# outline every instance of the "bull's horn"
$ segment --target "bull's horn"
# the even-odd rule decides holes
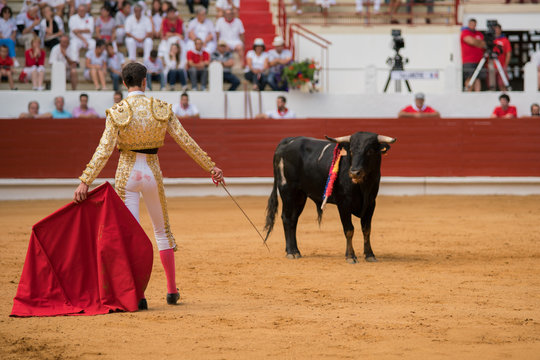
[[[350,142],[351,136],[351,135],[336,138],[332,138],[330,137],[325,135],[325,136],[329,141],[337,143],[343,143]]]
[[[390,144],[395,142],[397,140],[394,138],[382,135],[378,135],[377,138],[380,143],[386,143]]]

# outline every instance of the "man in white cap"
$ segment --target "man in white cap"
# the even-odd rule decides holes
[[[239,18],[235,18],[234,14],[232,9],[228,9],[224,11],[224,16],[217,19],[215,28],[216,34],[218,41],[225,41],[230,51],[236,51],[242,60],[244,53],[244,36],[245,30],[242,22]]]
[[[274,91],[287,91],[287,84],[286,79],[282,78],[283,68],[292,61],[292,54],[290,50],[284,48],[284,39],[280,36],[276,36],[272,44],[274,48],[268,52],[269,64],[270,68],[268,78],[268,83]]]
[[[440,113],[432,108],[424,104],[425,100],[425,95],[422,93],[417,93],[415,96],[415,100],[414,104],[408,106],[403,109],[399,112],[398,117],[416,117],[420,118],[427,117],[440,117]]]

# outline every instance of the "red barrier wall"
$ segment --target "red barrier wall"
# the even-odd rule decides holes
[[[359,130],[370,131],[398,138],[383,161],[382,176],[540,176],[540,121],[536,119],[311,119],[285,120],[240,120],[202,119],[182,122],[184,126],[224,171],[226,176],[237,177],[272,176],[272,157],[276,146],[283,137],[302,135],[323,138],[325,134],[336,137],[349,134]],[[0,178],[77,178],[92,155],[104,128],[104,119],[56,119],[52,120],[36,119],[1,119],[0,132],[2,139],[0,146]],[[158,152],[165,177],[205,177],[205,173],[167,136],[165,146]],[[113,177],[118,155],[116,150],[100,177]]]

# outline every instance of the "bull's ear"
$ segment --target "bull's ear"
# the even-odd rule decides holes
[[[381,143],[380,146],[380,150],[382,154],[386,154],[387,151],[391,148],[389,144],[385,143]]]
[[[351,135],[336,138],[332,138],[326,135],[325,134],[326,139],[327,139],[332,142],[337,143],[349,143],[351,138]]]

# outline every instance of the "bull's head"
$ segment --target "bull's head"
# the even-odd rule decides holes
[[[390,144],[395,142],[397,139],[386,136],[367,132],[358,132],[351,135],[336,138],[326,137],[330,141],[348,146],[350,154],[350,164],[349,175],[354,184],[358,184],[363,182],[367,174],[376,171],[380,171],[381,155],[387,152],[390,148]]]

